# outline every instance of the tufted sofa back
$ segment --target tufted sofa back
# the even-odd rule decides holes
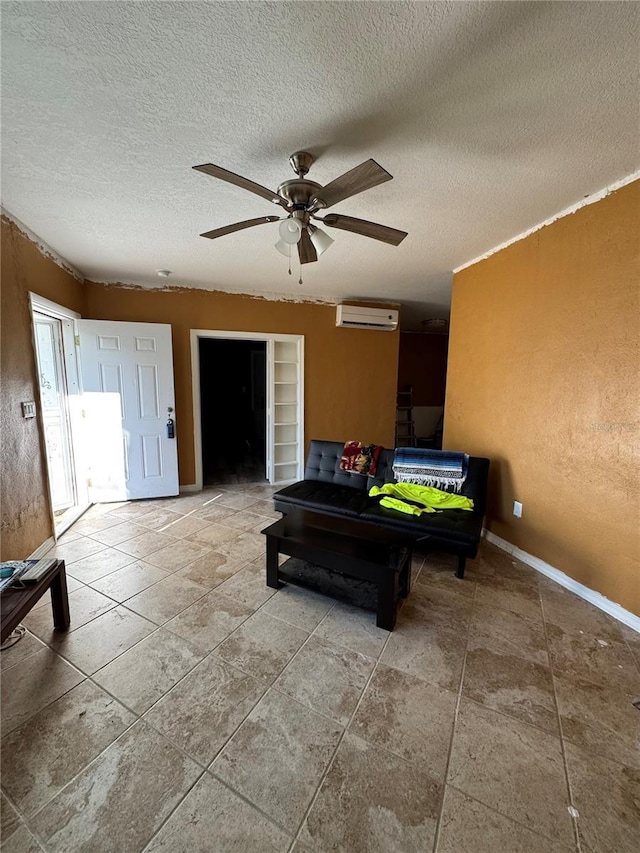
[[[312,480],[349,486],[364,492],[367,488],[369,478],[358,474],[342,471],[339,466],[344,446],[342,442],[311,440],[304,476],[304,480]]]

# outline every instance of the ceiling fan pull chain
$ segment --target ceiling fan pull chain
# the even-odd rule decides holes
[[[300,275],[298,283],[300,285],[304,284],[303,283],[301,267],[301,261],[299,264],[299,275]]]

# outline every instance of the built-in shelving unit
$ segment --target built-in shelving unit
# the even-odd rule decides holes
[[[301,395],[302,391],[301,372],[301,340],[273,340],[273,433],[272,452],[273,482],[282,482],[298,479],[301,475],[302,439]]]

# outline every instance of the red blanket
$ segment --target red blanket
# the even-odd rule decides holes
[[[377,468],[378,459],[382,450],[382,446],[370,445],[364,445],[357,441],[350,441],[345,443],[339,469],[346,471],[363,475],[368,475],[375,476]]]

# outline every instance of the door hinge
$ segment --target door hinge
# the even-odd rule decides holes
[[[86,419],[86,410],[82,409],[81,412],[81,417],[84,419]]]
[[[92,483],[92,478],[87,478],[87,485],[90,489],[91,488],[93,484]]]
[[[78,347],[80,347],[80,336],[76,334],[74,337],[75,345]]]

